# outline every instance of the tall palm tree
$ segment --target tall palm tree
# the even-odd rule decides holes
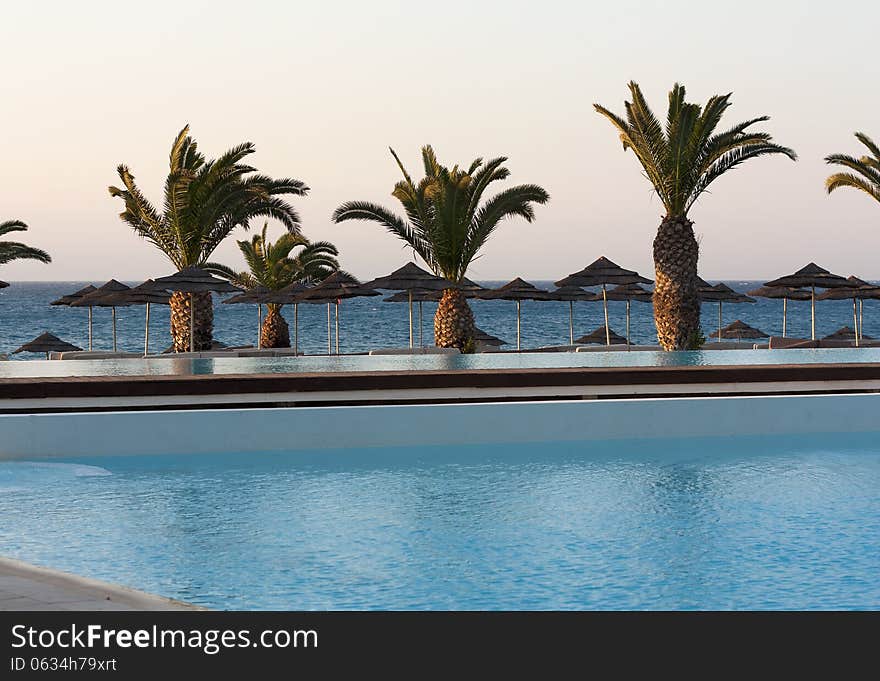
[[[667,350],[688,349],[698,344],[700,336],[700,305],[697,293],[698,244],[688,214],[692,206],[717,178],[749,159],[770,154],[782,154],[795,161],[795,151],[772,142],[769,133],[750,131],[753,125],[770,119],[766,116],[751,119],[716,133],[723,114],[730,105],[731,94],[712,96],[704,106],[685,102],[685,87],[676,83],[669,94],[669,105],[665,128],[652,112],[635,82],[629,82],[632,101],[625,102],[626,119],[597,104],[594,108],[618,129],[624,150],[632,149],[666,210],[653,244],[655,270],[654,312],[659,342]]]
[[[46,252],[38,248],[28,246],[20,242],[8,241],[0,241],[0,265],[6,264],[15,260],[27,259],[36,260],[45,263],[51,263],[51,256]],[[28,227],[24,222],[17,220],[11,220],[0,222],[0,238],[12,232],[20,232],[27,231]]]
[[[285,233],[273,243],[267,239],[267,223],[260,234],[255,234],[250,241],[237,241],[239,248],[250,271],[236,271],[222,264],[210,263],[206,265],[206,270],[223,277],[242,288],[250,289],[260,286],[272,291],[277,291],[295,282],[306,283],[320,281],[339,269],[339,264],[336,258],[338,251],[334,245],[325,241],[311,242],[300,234]],[[261,330],[261,348],[290,347],[289,327],[281,312],[283,305],[270,303]],[[302,249],[292,257],[293,249]]]
[[[858,158],[841,154],[833,154],[826,157],[825,161],[830,164],[839,165],[847,168],[852,172],[842,172],[831,175],[826,181],[826,188],[829,194],[840,187],[850,187],[864,192],[880,203],[880,147],[869,137],[864,133],[856,132],[855,137],[869,150],[869,155],[865,155]]]
[[[540,186],[528,184],[509,187],[480,204],[484,193],[490,184],[508,178],[509,170],[503,165],[508,159],[500,156],[485,163],[479,157],[465,169],[456,166],[449,168],[440,164],[431,146],[424,146],[422,155],[425,177],[416,184],[392,148],[391,153],[403,175],[403,180],[396,184],[392,194],[402,205],[407,218],[402,218],[380,205],[359,201],[344,203],[333,213],[335,223],[356,219],[378,222],[395,235],[410,245],[434,273],[456,284],[462,281],[470,264],[502,220],[512,216],[520,216],[530,223],[534,218],[533,204],[545,204],[549,199],[548,193]],[[474,333],[473,314],[461,290],[451,287],[443,292],[434,321],[435,341],[438,346],[465,349],[472,344]]]
[[[187,125],[176,137],[171,149],[168,174],[164,188],[164,203],[160,211],[153,206],[134,182],[134,177],[127,166],[119,165],[117,171],[124,188],[109,187],[110,194],[123,200],[126,207],[119,217],[139,235],[161,250],[178,270],[191,266],[203,266],[219,244],[238,226],[248,229],[254,217],[276,218],[293,234],[299,234],[300,220],[294,208],[282,197],[286,195],[303,196],[309,191],[303,182],[287,178],[275,179],[256,173],[256,169],[242,161],[255,151],[254,145],[248,142],[235,146],[216,159],[208,160],[199,152]],[[171,300],[171,333],[176,351],[185,351],[190,347],[189,294],[173,293]],[[195,349],[210,348],[212,341],[213,311],[210,293],[198,293],[193,296],[197,311],[194,321]]]

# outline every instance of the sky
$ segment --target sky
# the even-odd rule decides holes
[[[121,201],[108,196],[118,163],[126,163],[149,198],[160,205],[170,144],[185,123],[209,158],[244,140],[257,145],[251,162],[266,174],[298,178],[312,189],[307,197],[294,199],[307,237],[335,242],[344,268],[363,279],[386,274],[410,259],[411,251],[373,222],[331,223],[331,212],[345,200],[370,200],[398,209],[390,193],[400,174],[387,149],[392,146],[415,175],[420,171],[420,146],[430,143],[446,165],[506,155],[512,183],[540,183],[552,196],[531,225],[519,219],[504,222],[467,274],[476,280],[559,279],[602,255],[651,276],[652,241],[663,210],[631,152],[624,153],[614,129],[591,107],[595,101],[621,113],[629,79],[639,82],[657,114],[665,115],[666,94],[676,80],[686,85],[690,101],[704,102],[712,94],[734,92],[726,120],[730,124],[763,114],[773,117],[763,127],[801,156],[796,164],[783,157],[759,158],[719,179],[690,212],[701,245],[700,274],[707,279],[767,279],[794,271],[811,260],[839,274],[880,279],[880,206],[855,190],[824,194],[825,154],[861,152],[855,130],[880,138],[880,105],[876,53],[880,2],[740,1],[730,4],[678,0],[598,2],[487,0],[443,5],[389,0],[300,2],[124,2],[81,1],[0,4],[0,158],[0,220],[19,218],[31,227],[20,239],[52,253],[52,265],[23,261],[0,267],[4,280],[139,280],[172,272],[167,258],[120,221]],[[244,269],[235,241],[249,236],[239,229],[216,252],[212,259]]]

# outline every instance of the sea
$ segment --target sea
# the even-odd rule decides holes
[[[105,282],[72,281],[34,282],[10,282],[10,287],[0,290],[0,353],[9,353],[46,330],[83,349],[88,343],[88,309],[49,305],[52,301],[90,284],[100,285]],[[384,296],[343,300],[339,306],[339,348],[341,353],[359,353],[379,348],[406,347],[409,343],[408,304],[385,302],[391,291]],[[569,303],[554,301],[523,301],[521,305],[521,343],[523,349],[569,343]],[[229,346],[257,344],[258,306],[250,304],[223,304],[223,297],[214,296],[214,338]],[[516,349],[516,302],[470,300],[478,327],[508,343],[501,349]],[[782,335],[782,300],[757,299],[757,303],[723,304],[723,325],[739,319],[771,335]],[[299,349],[308,354],[327,354],[327,305],[299,304]],[[118,350],[144,352],[145,307],[117,307]],[[853,327],[852,300],[816,302],[817,337],[823,337],[844,326]],[[631,342],[641,344],[657,343],[651,304],[631,302]],[[602,302],[574,302],[574,338],[589,333],[604,323]],[[151,352],[159,352],[171,345],[168,306],[152,305],[150,323]],[[787,336],[806,338],[810,337],[810,301],[788,301]],[[112,317],[110,308],[93,308],[93,350],[112,349]],[[880,337],[880,301],[868,300],[864,302],[864,335]],[[611,329],[624,337],[626,330],[626,303],[609,300],[609,316]],[[433,318],[437,303],[422,304],[422,343],[433,345]],[[702,304],[702,330],[707,337],[718,328],[718,303]],[[744,292],[759,287],[763,282],[725,280],[735,291]],[[419,305],[414,305],[415,344],[419,344]],[[13,360],[40,359],[44,356],[24,353],[8,355]],[[293,331],[293,306],[284,306],[283,312]],[[532,281],[538,288],[553,289],[552,281]],[[505,282],[479,281],[482,286],[497,287]],[[124,282],[134,286],[140,281]]]

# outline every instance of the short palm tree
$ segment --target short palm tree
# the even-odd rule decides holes
[[[250,271],[236,271],[224,265],[213,263],[206,264],[206,270],[223,277],[242,288],[250,289],[260,286],[272,291],[277,291],[295,282],[307,283],[321,281],[340,268],[336,258],[338,251],[334,245],[325,241],[311,242],[300,234],[285,233],[273,243],[267,239],[267,223],[260,234],[255,234],[250,241],[237,241]],[[261,330],[261,346],[265,348],[290,347],[289,328],[281,312],[283,305],[270,303]],[[301,249],[296,255],[291,255],[295,249]]]
[[[507,179],[510,171],[503,165],[508,158],[499,157],[485,163],[478,157],[466,169],[456,166],[449,168],[440,164],[431,146],[424,146],[422,155],[425,177],[415,183],[395,152],[391,152],[403,175],[403,180],[396,184],[392,194],[402,204],[406,217],[402,218],[380,205],[359,201],[342,204],[332,215],[336,223],[357,219],[377,222],[411,246],[435,274],[457,284],[463,280],[469,266],[502,220],[508,217],[519,216],[530,222],[534,219],[533,204],[545,204],[549,199],[548,193],[540,186],[528,184],[508,188],[481,203],[484,194],[490,183]],[[443,292],[434,321],[435,341],[438,346],[465,349],[472,343],[475,330],[472,312],[461,290],[451,287]]]
[[[594,108],[617,128],[625,150],[633,151],[666,210],[653,244],[656,282],[653,298],[655,321],[660,344],[667,350],[689,349],[700,342],[700,305],[697,293],[698,244],[688,215],[692,206],[717,178],[749,159],[779,153],[795,160],[795,151],[772,142],[769,133],[750,131],[753,125],[770,119],[766,116],[750,119],[720,132],[716,131],[723,114],[730,105],[731,94],[712,96],[704,106],[685,102],[685,88],[677,83],[670,92],[668,112],[665,128],[652,112],[635,82],[629,82],[632,101],[625,102],[626,118],[622,117],[597,104]]]
[[[110,195],[122,198],[126,207],[119,217],[140,235],[161,250],[178,270],[191,266],[203,266],[219,244],[238,227],[248,229],[253,217],[277,218],[292,234],[299,234],[300,221],[297,212],[283,197],[287,195],[302,196],[309,191],[303,182],[291,179],[275,179],[259,174],[242,160],[255,151],[253,143],[248,142],[235,146],[216,159],[208,160],[199,152],[187,125],[174,140],[170,155],[169,170],[164,189],[164,204],[159,211],[145,197],[127,166],[121,164],[117,170],[124,188],[109,187]],[[189,348],[189,294],[173,293],[171,301],[171,332],[175,350],[184,351]],[[213,311],[210,293],[198,293],[194,295],[197,310],[194,321],[195,349],[210,348],[212,341]]]
[[[852,172],[842,172],[831,175],[826,181],[826,188],[829,193],[841,187],[850,187],[864,192],[880,203],[880,147],[869,137],[865,133],[858,132],[854,135],[867,149],[869,153],[859,158],[841,154],[832,154],[825,158],[827,163],[847,167]]]
[[[38,248],[28,246],[20,242],[8,241],[0,241],[0,265],[6,264],[13,261],[25,259],[36,260],[45,263],[51,263],[51,256],[46,252]],[[11,220],[0,222],[0,238],[12,232],[22,232],[28,229],[27,225],[23,222],[18,220]]]

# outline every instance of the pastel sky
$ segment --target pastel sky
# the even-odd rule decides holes
[[[662,210],[631,153],[624,153],[612,127],[591,108],[595,101],[621,112],[630,78],[639,81],[656,111],[665,113],[666,93],[676,79],[686,84],[691,101],[733,91],[729,123],[764,114],[773,116],[766,129],[801,156],[796,164],[784,158],[758,159],[718,181],[690,214],[701,240],[701,274],[707,278],[769,278],[793,271],[812,259],[840,274],[880,279],[880,205],[845,189],[827,197],[822,184],[829,171],[821,159],[830,152],[860,152],[852,132],[860,129],[880,140],[877,40],[880,2],[744,1],[721,3],[678,0],[601,2],[480,0],[442,5],[409,1],[235,2],[21,2],[0,4],[0,37],[3,47],[0,110],[0,219],[21,218],[31,226],[25,241],[52,252],[52,266],[22,261],[1,268],[5,280],[139,279],[170,273],[168,261],[117,219],[121,204],[106,193],[120,161],[129,165],[149,197],[159,204],[170,143],[186,122],[209,157],[247,139],[257,144],[253,164],[266,173],[305,180],[311,195],[296,201],[307,237],[336,242],[345,268],[363,278],[387,273],[409,259],[402,244],[373,223],[331,224],[331,211],[344,200],[367,199],[395,206],[389,194],[399,174],[387,148],[392,145],[414,172],[419,171],[419,147],[430,142],[443,162],[464,164],[476,157],[508,156],[513,182],[538,182],[552,195],[531,226],[519,219],[503,225],[469,273],[475,279],[557,279],[603,255],[650,275],[652,241]],[[234,238],[247,238],[239,231],[214,254],[217,261],[243,266]]]

